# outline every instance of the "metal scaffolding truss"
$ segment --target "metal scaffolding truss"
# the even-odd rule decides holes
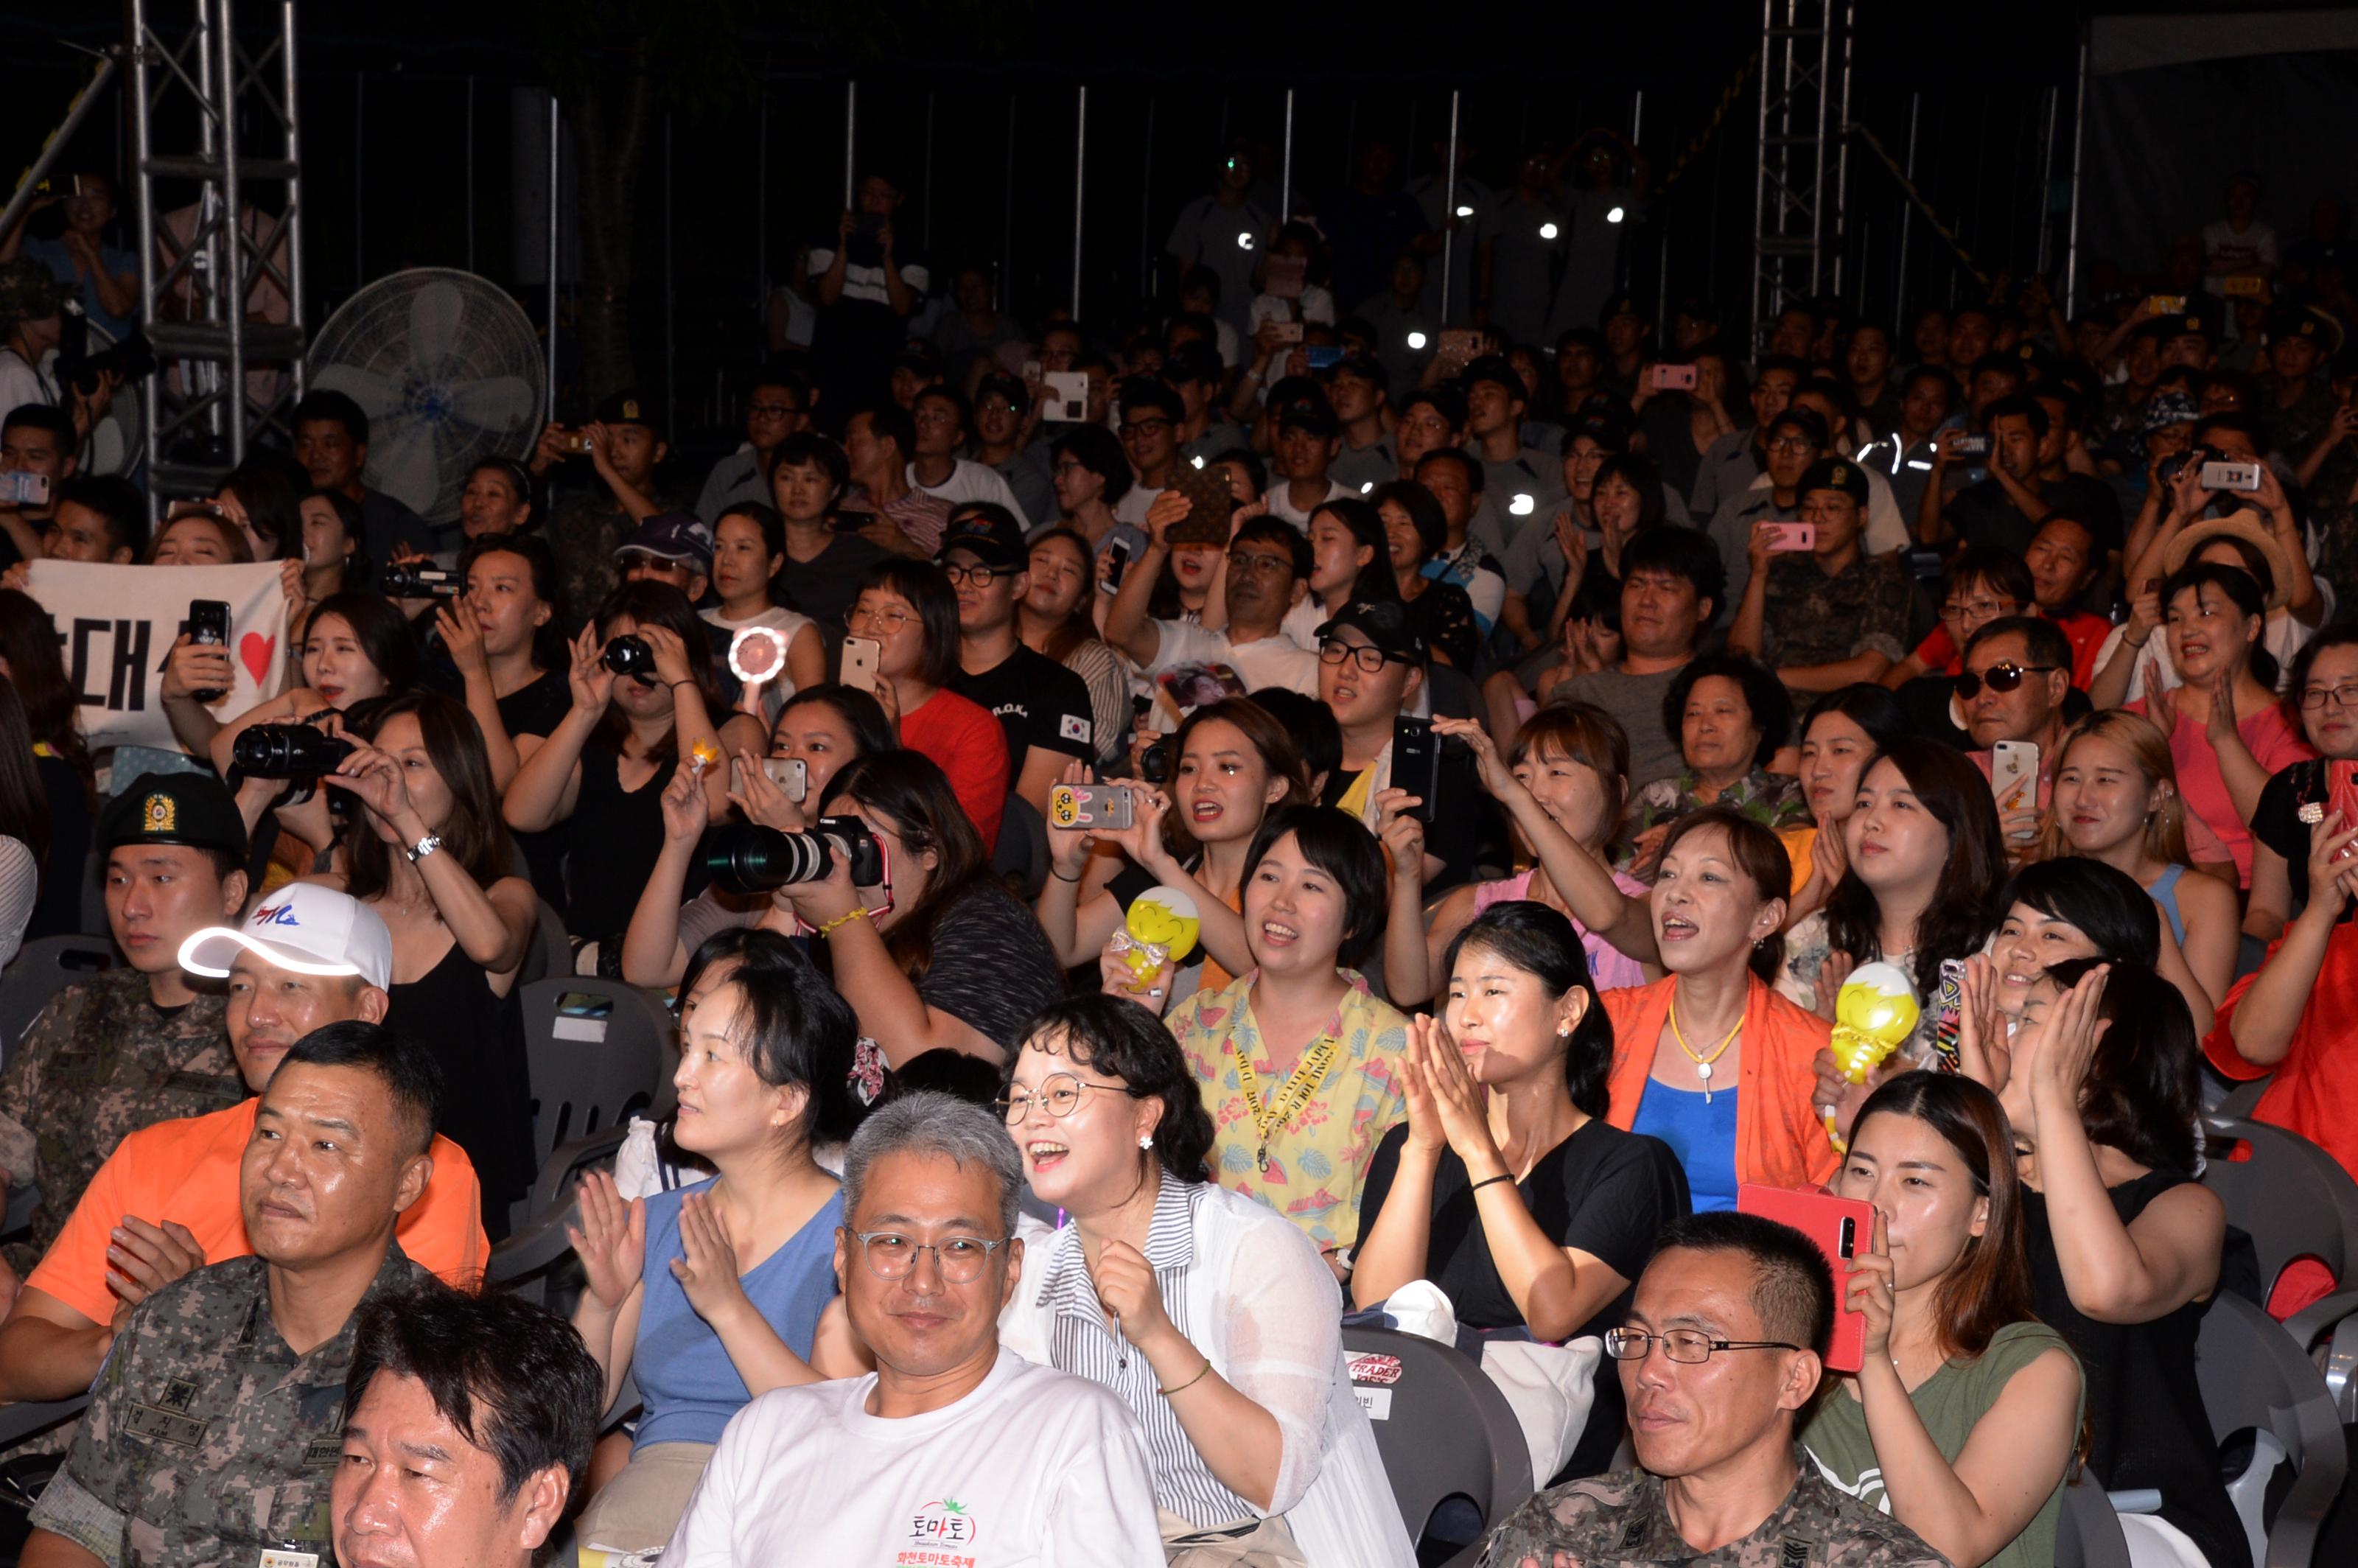
[[[229,0],[125,0],[131,87],[135,200],[137,205],[144,318],[161,368],[143,383],[149,495],[210,493],[265,429],[284,425],[286,412],[301,394],[306,330],[294,0],[262,0],[268,28],[240,38]]]
[[[1842,289],[1843,214],[1846,186],[1853,4],[1848,0],[1764,0],[1760,65],[1752,333],[1756,349],[1786,305]]]

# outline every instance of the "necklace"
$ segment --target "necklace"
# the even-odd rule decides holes
[[[1669,1004],[1669,1021],[1674,1041],[1682,1051],[1694,1063],[1698,1078],[1702,1081],[1707,1105],[1711,1104],[1713,1065],[1734,1043],[1743,1025],[1746,1014],[1741,1011],[1736,1023],[1708,1055],[1699,1054],[1685,1040],[1677,1022],[1674,994]]]

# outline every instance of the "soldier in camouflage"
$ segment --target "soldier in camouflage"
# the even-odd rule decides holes
[[[330,1495],[342,1449],[340,1418],[359,1310],[369,1300],[434,1285],[394,1242],[396,1217],[424,1193],[433,1162],[427,1153],[440,1096],[438,1066],[422,1048],[377,1024],[355,1021],[324,1026],[295,1044],[266,1087],[240,1173],[240,1201],[254,1255],[192,1271],[143,1301],[116,1336],[65,1464],[35,1507],[24,1563],[188,1568],[315,1568],[330,1560]]]
[[[1817,1391],[1833,1314],[1833,1280],[1817,1247],[1797,1231],[1758,1216],[1719,1212],[1673,1221],[1638,1284],[1625,1326],[1607,1333],[1606,1349],[1618,1362],[1639,1468],[1556,1487],[1530,1500],[1492,1534],[1484,1561],[1487,1568],[1595,1568],[1676,1563],[1690,1568],[1949,1568],[1948,1562],[1904,1526],[1835,1490],[1800,1459],[1797,1422]]]
[[[225,1030],[223,996],[218,986],[199,991],[176,962],[179,946],[193,931],[235,918],[247,892],[245,831],[229,790],[211,774],[147,774],[115,796],[100,820],[99,842],[107,858],[105,900],[111,931],[128,965],[61,991],[28,1031],[0,1076],[0,1185],[38,1184],[42,1196],[30,1219],[30,1239],[5,1248],[9,1292],[49,1246],[100,1165],[125,1134],[156,1122],[210,1112],[236,1103],[246,1095]]]

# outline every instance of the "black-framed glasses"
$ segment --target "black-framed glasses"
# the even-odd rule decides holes
[[[1065,1119],[1077,1108],[1086,1090],[1098,1090],[1138,1098],[1135,1091],[1120,1085],[1100,1085],[1085,1082],[1071,1075],[1059,1073],[1045,1078],[1035,1092],[1011,1087],[1008,1094],[992,1102],[1011,1126],[1022,1124],[1035,1104],[1044,1108],[1051,1118]]]
[[[2039,665],[2019,665],[2008,661],[1996,664],[1982,674],[1965,671],[1953,677],[1956,691],[1960,697],[1970,701],[1977,696],[1985,682],[1995,693],[2008,694],[2019,687],[2026,675],[2052,673],[2063,667]]]
[[[989,1239],[973,1237],[946,1237],[933,1244],[920,1243],[905,1233],[885,1230],[862,1232],[845,1227],[845,1232],[859,1242],[863,1260],[871,1273],[889,1281],[904,1278],[914,1270],[918,1253],[933,1251],[937,1272],[946,1283],[968,1284],[981,1277],[991,1254],[1007,1244],[1009,1238]]]
[[[2334,705],[2346,709],[2358,709],[2358,683],[2345,683],[2330,688],[2320,687],[2305,687],[2300,694],[2299,706],[2305,710],[2314,710],[2323,708],[2330,698]]]
[[[1238,573],[1256,573],[1265,575],[1292,570],[1293,563],[1290,556],[1280,553],[1230,550],[1227,557],[1228,570]]]
[[[749,416],[769,418],[781,418],[801,416],[806,411],[798,406],[773,403],[753,403],[747,406],[746,411]]]
[[[1022,573],[1013,569],[979,564],[969,567],[945,563],[941,568],[944,576],[954,588],[970,582],[979,589],[987,589],[1001,578],[1011,578]]]
[[[1606,1356],[1618,1361],[1640,1361],[1647,1357],[1653,1343],[1660,1341],[1666,1357],[1675,1363],[1699,1365],[1707,1362],[1713,1354],[1727,1351],[1773,1348],[1796,1351],[1802,1347],[1784,1341],[1736,1341],[1716,1338],[1696,1330],[1674,1329],[1659,1335],[1625,1327],[1609,1329],[1603,1337]]]
[[[1360,669],[1369,674],[1379,673],[1386,662],[1409,662],[1400,656],[1370,644],[1353,645],[1330,637],[1320,644],[1319,656],[1323,664],[1340,666],[1348,659],[1356,659]]]
[[[1119,434],[1125,438],[1141,436],[1150,436],[1169,428],[1172,422],[1166,417],[1150,417],[1125,422],[1119,427]]]

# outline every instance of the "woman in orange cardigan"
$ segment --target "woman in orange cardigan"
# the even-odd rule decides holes
[[[1611,1122],[1667,1142],[1685,1168],[1695,1211],[1734,1208],[1737,1182],[1788,1187],[1815,1186],[1831,1178],[1840,1163],[1814,1107],[1813,1057],[1829,1044],[1830,1024],[1770,989],[1781,965],[1790,860],[1773,832],[1729,809],[1712,806],[1680,820],[1665,843],[1650,903],[1666,979],[1602,993],[1617,1041],[1609,1081]]]

